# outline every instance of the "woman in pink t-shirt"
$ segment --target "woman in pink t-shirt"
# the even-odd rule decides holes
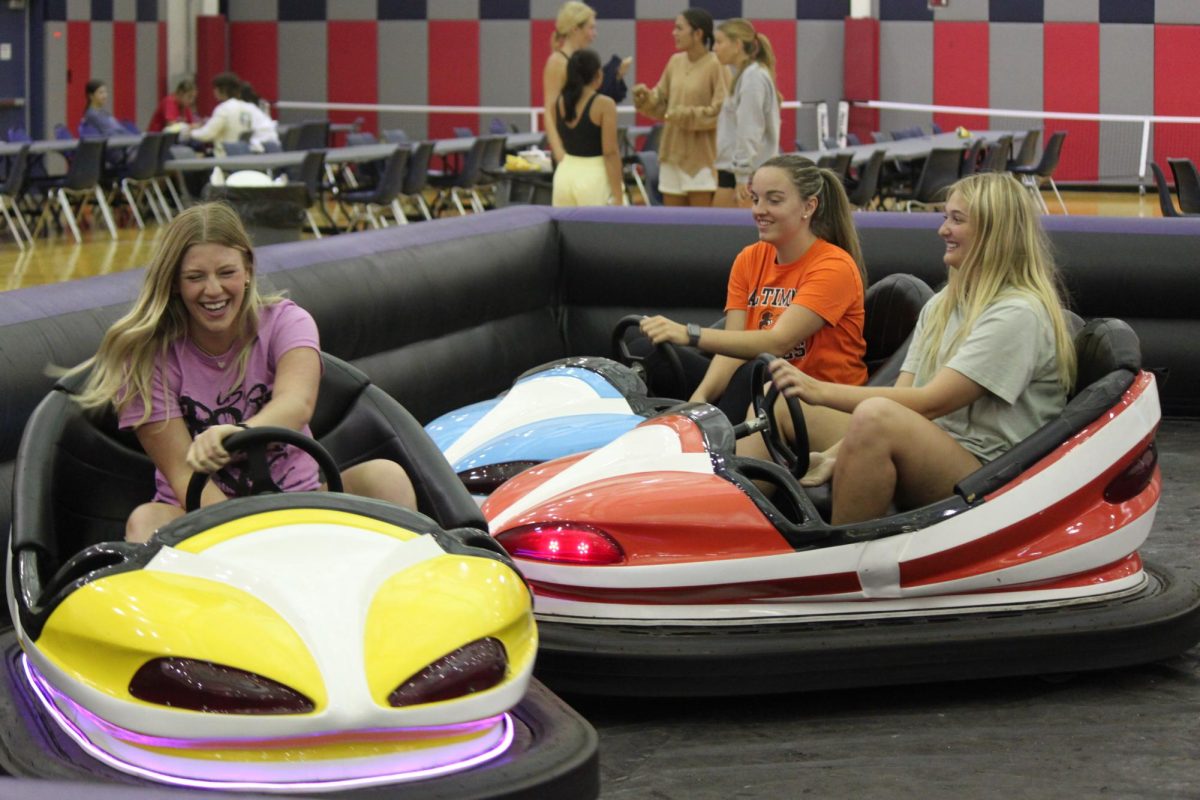
[[[318,332],[310,314],[283,297],[258,294],[251,243],[236,213],[224,204],[195,205],[175,218],[163,233],[133,308],[107,331],[96,356],[75,369],[92,369],[79,401],[85,408],[116,407],[122,428],[131,428],[157,468],[155,499],[136,508],[127,520],[126,539],[145,542],[158,528],[183,514],[180,500],[194,471],[212,475],[202,493],[201,506],[219,502],[238,492],[244,479],[223,446],[224,439],[244,427],[279,426],[309,434],[308,423],[314,413],[321,373]],[[380,458],[348,469],[342,475],[346,491],[416,508],[415,491],[401,465]],[[270,456],[272,480],[284,490],[309,491],[320,488],[316,464],[305,454],[289,446]]]

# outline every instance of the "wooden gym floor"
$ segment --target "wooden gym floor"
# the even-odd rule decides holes
[[[69,233],[39,239],[33,247],[22,252],[13,241],[0,219],[0,291],[77,279],[141,267],[148,263],[152,255],[158,234],[158,227],[150,223],[144,232],[132,227],[119,228],[119,238],[114,242],[103,227],[90,226],[83,234],[83,245],[76,245]],[[1152,192],[1142,196],[1134,192],[1067,191],[1062,193],[1071,213],[1081,215],[1128,216],[1154,217],[1160,214],[1157,198]],[[1052,194],[1045,194],[1052,212],[1060,211]]]

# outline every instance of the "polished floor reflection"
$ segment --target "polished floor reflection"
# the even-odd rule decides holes
[[[150,223],[143,232],[131,227],[120,227],[118,240],[112,241],[103,225],[88,225],[83,232],[84,242],[78,246],[68,233],[39,239],[32,248],[21,252],[0,223],[0,290],[54,283],[141,267],[151,258],[159,230],[157,226]],[[1160,217],[1157,197],[1151,194],[1143,196],[1133,192],[1068,192],[1062,194],[1072,214],[1087,215]],[[1052,211],[1058,211],[1057,202],[1051,193],[1044,195]]]

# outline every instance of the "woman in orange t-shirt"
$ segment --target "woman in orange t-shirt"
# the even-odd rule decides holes
[[[645,318],[640,328],[654,344],[665,342],[696,347],[715,355],[690,400],[718,404],[734,421],[742,419],[750,403],[749,361],[764,351],[779,355],[807,373],[832,382],[860,385],[866,382],[864,323],[864,296],[867,277],[849,203],[839,176],[801,156],[788,155],[771,158],[752,174],[749,190],[760,241],[744,249],[735,260],[728,283],[725,329],[690,327],[659,316]],[[803,407],[813,449],[823,449],[842,437],[845,418],[820,407]],[[787,434],[794,439],[787,413],[778,413]],[[746,441],[747,447],[757,447],[758,437]]]

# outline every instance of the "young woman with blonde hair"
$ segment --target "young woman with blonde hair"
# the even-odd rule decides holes
[[[676,17],[673,35],[677,53],[670,58],[656,86],[652,89],[640,83],[633,87],[634,104],[642,114],[665,121],[659,146],[659,190],[668,206],[710,206],[718,184],[715,167],[717,118],[728,91],[728,73],[710,50],[714,40],[712,15],[702,8],[689,8]]]
[[[858,385],[866,382],[864,325],[865,267],[849,203],[839,176],[797,155],[783,155],[768,160],[751,176],[750,189],[759,242],[743,249],[734,262],[728,282],[725,329],[690,327],[658,315],[642,321],[641,329],[654,344],[665,342],[696,347],[714,355],[690,400],[717,404],[736,423],[745,418],[751,397],[750,370],[754,357],[768,351],[826,381]],[[838,440],[845,426],[841,416],[819,410],[806,417],[811,442],[829,445]],[[683,350],[680,356],[692,363],[693,351]],[[749,446],[760,439],[744,440]]]
[[[894,388],[839,386],[813,377],[784,361],[774,361],[771,370],[776,386],[807,404],[847,414],[848,426],[843,440],[814,456],[805,484],[833,481],[833,524],[844,524],[883,516],[892,502],[902,508],[918,507],[950,495],[958,482],[1038,429],[1063,409],[1075,375],[1075,351],[1058,289],[1055,268],[1037,210],[1021,185],[1007,173],[978,173],[953,185],[939,232],[946,245],[944,261],[949,269],[949,283],[923,308],[910,349]]]
[[[748,20],[737,18],[724,21],[717,27],[713,52],[722,64],[735,70],[729,95],[722,106],[717,124],[716,143],[717,188],[712,205],[720,207],[750,207],[749,178],[756,168],[779,152],[780,122],[780,98],[775,79],[775,57],[769,38],[756,31]]]
[[[569,0],[560,7],[551,39],[551,51],[543,70],[544,128],[555,163],[561,162],[566,153],[559,134],[556,119],[558,100],[567,80],[567,65],[572,54],[577,51],[591,46],[597,34],[596,13],[590,6],[578,0]],[[618,103],[625,98],[624,75],[631,62],[632,58],[624,58],[610,78],[606,74],[598,91]]]
[[[318,333],[312,317],[291,300],[259,293],[252,246],[236,213],[226,205],[213,203],[194,206],[177,216],[163,232],[132,309],[106,332],[96,355],[70,372],[91,371],[78,401],[86,409],[115,407],[121,428],[131,428],[157,469],[155,499],[136,508],[127,522],[127,540],[146,541],[158,527],[184,514],[180,504],[193,471],[212,475],[202,494],[202,506],[216,503],[236,492],[243,482],[241,470],[222,446],[223,440],[240,429],[267,425],[284,427],[310,434],[308,423],[314,411],[321,373]],[[393,462],[376,459],[346,470],[342,477],[347,491],[415,508],[415,493],[403,468]],[[289,445],[270,460],[274,483],[286,490],[309,491],[321,488],[317,468],[312,458]]]

